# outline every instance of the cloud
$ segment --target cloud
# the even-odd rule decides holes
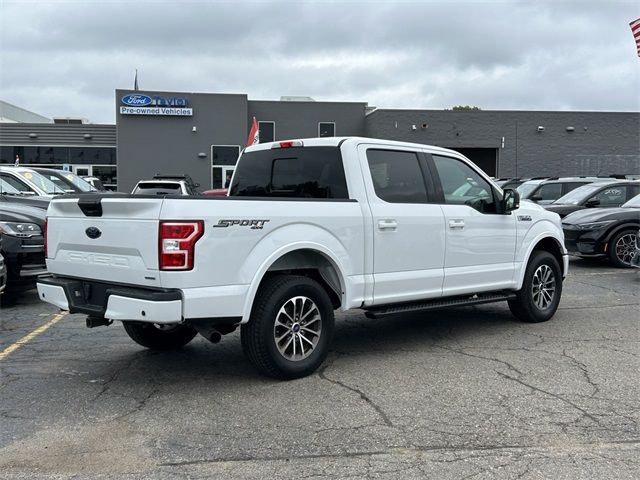
[[[138,68],[141,89],[245,93],[252,99],[276,99],[283,95],[310,95],[318,100],[365,101],[382,108],[447,108],[457,104],[474,104],[486,109],[640,110],[640,64],[627,23],[640,15],[640,10],[633,2],[528,2],[518,1],[482,2],[356,2],[348,1],[319,2],[107,1],[3,1],[0,5],[0,88],[2,99],[49,116],[85,116],[95,122],[114,122],[114,89],[132,86],[134,70]]]

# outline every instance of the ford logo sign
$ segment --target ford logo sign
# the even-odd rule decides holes
[[[129,106],[137,106],[137,107],[150,105],[152,102],[152,98],[148,96],[140,94],[130,94],[122,97],[122,103]]]
[[[100,237],[102,233],[97,227],[93,227],[86,228],[85,232],[88,237],[92,239],[96,239]]]

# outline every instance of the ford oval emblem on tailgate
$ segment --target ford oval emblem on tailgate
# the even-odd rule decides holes
[[[97,227],[93,227],[86,228],[85,232],[88,237],[92,239],[96,239],[100,237],[102,233]]]

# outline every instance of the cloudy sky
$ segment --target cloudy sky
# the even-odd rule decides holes
[[[477,105],[484,109],[515,109],[639,111],[640,107],[640,63],[628,23],[640,16],[640,3],[629,1],[437,1],[288,1],[140,1],[0,0],[0,99],[48,116],[81,116],[95,123],[114,123],[115,112],[114,89],[132,87],[136,67],[141,89],[229,93],[245,93],[254,100],[277,100],[282,95],[311,96],[317,100],[365,101],[380,108],[442,109],[461,104]]]

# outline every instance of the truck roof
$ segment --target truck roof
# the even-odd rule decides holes
[[[436,146],[416,143],[380,139],[364,137],[311,137],[313,138],[291,139],[281,140],[272,142],[256,144],[245,148],[245,152],[250,152],[270,149],[270,148],[283,142],[302,142],[303,146],[331,146],[336,147],[340,146],[345,142],[353,142],[357,144],[374,144],[384,146],[393,146],[415,148],[427,150],[437,153],[446,153],[458,156],[463,156],[458,152],[452,150]]]

